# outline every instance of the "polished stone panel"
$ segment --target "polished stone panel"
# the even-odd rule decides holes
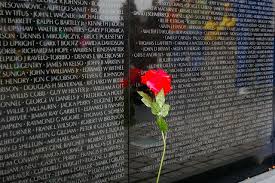
[[[272,1],[263,2],[257,1],[215,1],[211,0],[191,1],[147,1],[143,3],[139,1],[132,0],[130,6],[131,18],[130,35],[133,36],[131,47],[131,67],[140,69],[145,71],[152,68],[162,68],[172,75],[173,81],[173,92],[168,96],[169,102],[172,106],[172,111],[169,117],[168,147],[163,172],[165,182],[171,182],[221,166],[257,154],[262,156],[264,147],[271,145],[270,138],[272,129],[273,59],[272,54],[273,50],[272,15]],[[136,122],[130,129],[130,162],[139,159],[144,159],[145,165],[141,167],[130,163],[130,177],[145,173],[155,174],[147,179],[139,175],[140,182],[152,182],[157,172],[162,151],[161,136],[153,118],[140,116],[146,112],[151,113],[146,107],[139,103],[135,103],[135,107],[130,108],[137,114],[133,116]],[[137,90],[147,90],[139,86],[132,87],[132,93]],[[135,178],[134,182],[138,182]]]
[[[137,70],[143,73],[149,69],[162,68],[172,76],[173,91],[167,97],[168,103],[173,107],[168,119],[169,127],[167,153],[161,178],[162,182],[174,182],[250,156],[270,154],[273,108],[273,70],[274,48],[272,18],[272,0],[258,1],[229,0],[225,2],[218,0],[88,0],[2,0],[0,6],[0,182],[64,182],[68,183],[141,182],[154,182],[159,164],[162,148],[161,137],[150,110],[143,105],[137,92],[149,90],[139,83],[138,75],[134,75]]]
[[[124,66],[126,62],[127,42],[127,7],[123,1],[86,1],[82,0],[72,1],[47,0],[39,1],[8,1],[0,1],[0,23],[1,27],[0,42],[1,47],[0,51],[1,115],[0,155],[1,163],[0,182],[70,182],[74,183],[85,182],[109,182],[127,179],[127,129],[124,125],[124,102],[125,98],[121,84],[124,77]]]

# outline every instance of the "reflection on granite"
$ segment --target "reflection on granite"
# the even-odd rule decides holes
[[[243,17],[239,17],[240,8],[238,3],[229,3],[209,1],[187,1],[181,2],[169,1],[153,1],[150,8],[145,5],[142,9],[140,4],[131,1],[130,6],[132,15],[130,19],[131,25],[130,34],[134,39],[131,45],[131,65],[144,70],[151,68],[163,68],[173,76],[173,93],[168,97],[168,101],[172,106],[172,111],[168,120],[169,125],[167,154],[161,179],[164,182],[173,182],[250,156],[270,145],[270,138],[272,130],[272,95],[273,91],[272,84],[272,59],[268,59],[270,55],[267,50],[272,48],[271,34],[265,29],[256,31],[252,28],[247,28],[249,35],[241,34],[242,28],[249,25],[242,22],[252,19],[246,12],[242,13]],[[140,137],[155,138],[161,141],[153,119],[144,119],[146,116],[138,115],[135,120],[139,123],[129,128],[130,136],[130,162],[144,159],[144,167],[130,163],[130,182],[154,182],[162,149],[162,145],[156,146],[133,146],[135,139]],[[265,54],[262,47],[249,47],[245,41],[250,41],[249,44],[261,44],[255,37],[269,35],[264,44],[267,49]],[[253,20],[264,24],[271,30],[271,18],[265,21],[262,15]],[[152,177],[138,177],[142,173],[151,173]],[[257,54],[261,54],[263,59],[255,59]],[[261,12],[262,14],[269,15],[271,11]],[[272,3],[265,3],[270,10]],[[251,9],[251,5],[245,4],[246,9]],[[254,40],[247,38],[249,36],[255,36]],[[237,18],[239,23],[231,23]],[[211,21],[214,28],[210,27]],[[248,53],[253,56],[246,56]],[[231,21],[226,23],[227,19]]]
[[[154,182],[162,150],[160,135],[150,111],[140,103],[136,93],[136,89],[147,90],[136,82],[131,86],[124,86],[125,83],[131,84],[131,69],[135,68],[143,72],[151,68],[162,68],[171,74],[173,79],[173,92],[168,97],[168,102],[173,108],[168,120],[169,126],[167,152],[161,182],[173,182],[254,155],[265,156],[271,154],[270,137],[272,130],[273,70],[271,12],[272,2],[268,0],[253,6],[253,1],[245,3],[210,0],[191,1],[163,0],[69,0],[17,1],[0,1],[0,172],[0,182],[100,183],[113,182],[119,183],[134,182]]]

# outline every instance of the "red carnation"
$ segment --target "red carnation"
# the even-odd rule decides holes
[[[163,88],[165,96],[167,94],[171,91],[171,78],[165,71],[161,69],[156,69],[158,70],[150,70],[145,73],[141,78],[141,83],[147,85],[154,94],[155,95],[157,95]]]

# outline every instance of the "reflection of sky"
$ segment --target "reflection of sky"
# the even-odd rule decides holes
[[[111,1],[101,0],[99,0],[98,4],[99,8],[99,10],[98,14],[103,17],[100,19],[103,21],[112,21],[119,22],[120,20],[120,16],[122,16],[123,15],[119,14],[119,10],[121,10],[123,5],[126,1],[127,0],[117,0],[115,1],[116,5],[117,6],[111,7],[107,4],[110,3],[115,3]],[[118,14],[111,13],[113,14],[108,14],[109,11],[110,13],[110,8],[112,8],[113,12],[117,13]],[[109,16],[104,16],[104,15],[108,15]]]
[[[152,7],[153,0],[134,0],[134,2],[136,6],[137,11],[141,12]]]
[[[144,11],[151,8],[153,4],[153,0],[134,0],[134,3],[136,7],[136,10],[140,12]],[[160,3],[163,2],[168,2],[171,0],[158,0],[156,1]]]
[[[101,20],[104,21],[120,21],[120,16],[122,16],[123,15],[119,14],[119,9],[120,11],[124,3],[126,3],[126,0],[115,0],[116,6],[112,7],[112,12],[116,12],[118,14],[114,14],[107,16],[103,16],[106,15],[107,15],[110,10],[110,5],[109,7],[108,2],[112,3],[114,2],[103,0],[99,0],[98,4],[99,8],[99,10],[98,14],[101,15],[102,15]],[[151,8],[153,3],[153,0],[133,0],[137,11],[141,12]],[[169,2],[169,0],[158,0],[158,2]]]

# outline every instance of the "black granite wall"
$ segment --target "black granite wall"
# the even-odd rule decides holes
[[[273,40],[272,9],[272,0],[142,0],[2,0],[0,6],[0,182],[18,182],[22,183],[43,182],[89,183],[120,182],[154,182],[162,150],[161,137],[150,112],[140,101],[136,91],[145,89],[137,80],[131,82],[136,71],[143,73],[148,69],[161,68],[167,71],[172,77],[173,91],[168,97],[168,103],[173,107],[168,119],[169,127],[167,152],[161,182],[173,182],[254,155],[271,154],[266,150],[271,145],[272,117],[274,44]]]

